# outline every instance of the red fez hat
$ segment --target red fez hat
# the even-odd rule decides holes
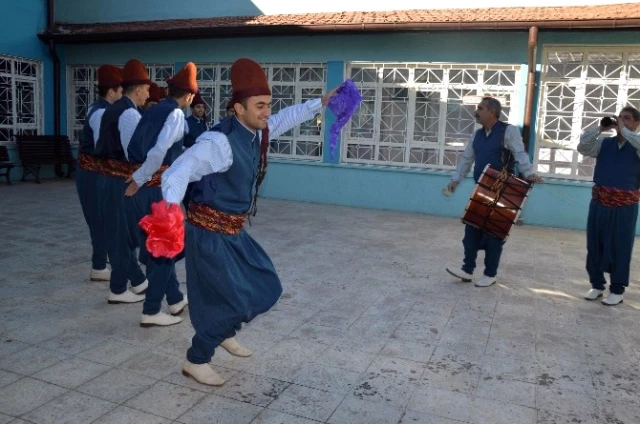
[[[195,95],[198,91],[197,78],[197,70],[195,64],[191,62],[189,62],[183,66],[179,72],[175,74],[172,78],[167,79],[167,84],[183,90]]]
[[[125,87],[137,85],[151,84],[150,78],[146,68],[143,63],[136,59],[130,59],[125,65],[122,72],[122,85]]]
[[[149,93],[149,97],[146,102],[154,102],[159,103],[164,97],[165,99],[166,95],[165,89],[152,82],[150,85]]]
[[[190,106],[192,108],[195,106],[200,104],[205,106],[206,108],[206,103],[202,97],[201,96],[199,92],[198,91],[195,95],[193,100]]]
[[[118,67],[111,65],[106,64],[98,67],[98,86],[108,88],[115,88],[121,86],[122,82],[122,75],[121,71]]]
[[[256,62],[247,58],[240,58],[233,63],[231,67],[231,80],[233,92],[232,103],[238,102],[245,99],[253,96],[266,95],[271,95],[271,92],[264,69]]]

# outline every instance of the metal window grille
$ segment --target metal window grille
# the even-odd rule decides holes
[[[84,125],[88,109],[92,104],[98,100],[97,71],[100,66],[92,65],[68,65],[67,70],[68,103],[68,130],[72,143],[78,143],[82,135],[82,129]],[[160,86],[166,87],[165,79],[172,76],[174,71],[173,65],[163,64],[146,64],[149,75],[151,80]],[[115,65],[121,67],[124,65]]]
[[[581,155],[576,150],[581,133],[585,130],[596,125],[602,117],[617,114],[621,108],[628,105],[640,108],[640,46],[565,46],[552,45],[544,47],[542,68],[540,105],[537,118],[536,151],[535,164],[538,173],[553,177],[578,180],[591,180],[594,171],[595,159]]]
[[[326,83],[326,65],[319,63],[296,63],[291,64],[263,64],[272,92],[272,113],[276,113],[283,108],[315,98],[320,98],[324,94]],[[322,156],[323,134],[323,114],[318,114],[314,119],[310,120],[282,135],[270,143],[270,155],[274,157],[314,160],[320,160]],[[223,118],[226,113],[226,106],[232,95],[229,63],[197,64],[198,72],[198,84],[201,96],[207,105],[208,114],[207,119],[210,124]]]
[[[0,142],[13,141],[15,135],[24,134],[43,134],[43,112],[42,107],[43,103],[42,82],[42,62],[15,57],[0,55]]]
[[[508,121],[512,109],[519,101],[520,65],[424,63],[365,63],[351,62],[348,67],[347,73],[361,90],[363,102],[343,131],[342,162],[402,167],[413,167],[437,169],[454,169],[458,158],[476,127],[474,113],[476,107],[482,96],[493,96],[499,98],[502,104],[502,119]]]

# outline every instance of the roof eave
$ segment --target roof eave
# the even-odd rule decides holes
[[[530,28],[566,30],[593,29],[601,29],[618,30],[640,28],[640,18],[623,19],[580,20],[570,21],[505,21],[483,22],[428,22],[394,23],[332,24],[328,25],[256,25],[222,26],[149,30],[141,30],[110,32],[65,33],[44,31],[37,36],[44,42],[51,40],[59,44],[81,44],[150,41],[163,41],[189,39],[293,35],[352,33],[371,33],[450,30],[526,30]]]

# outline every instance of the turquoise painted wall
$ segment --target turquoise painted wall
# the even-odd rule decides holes
[[[148,62],[169,63],[189,61],[200,62],[230,62],[241,56],[248,56],[263,62],[308,62],[319,61],[328,63],[328,86],[342,79],[340,71],[348,61],[369,61],[497,63],[519,64],[523,66],[521,89],[524,94],[526,80],[527,32],[438,32],[434,33],[381,34],[341,36],[325,35],[202,40],[91,46],[66,46],[64,54],[68,64],[87,63],[123,62],[132,56]],[[328,203],[359,207],[402,210],[455,217],[461,216],[474,186],[470,178],[463,182],[455,196],[450,199],[443,198],[441,190],[450,178],[450,172],[413,170],[341,164],[331,160],[328,154],[328,135],[322,163],[314,163],[272,160],[262,194],[267,197],[303,201]],[[524,220],[528,224],[578,229],[585,229],[591,184],[582,182],[550,181],[534,187],[524,212]],[[543,43],[583,44],[597,41],[602,44],[631,43],[637,32],[589,34],[591,33],[540,33],[540,57]],[[524,109],[524,95],[517,106],[521,115]]]
[[[75,0],[56,0],[55,14],[58,21],[72,23],[115,22],[149,20],[176,19],[221,16],[254,16],[263,14],[259,8],[250,0],[233,0],[187,1],[178,3],[170,0],[150,0],[142,1],[118,0],[99,1]]]
[[[9,1],[3,3],[0,18],[0,54],[41,61],[43,65],[43,91],[44,133],[53,133],[53,63],[47,47],[37,38],[37,34],[46,27],[46,0],[23,0],[14,2]],[[8,146],[9,153],[12,160],[18,162],[17,152],[14,146]],[[11,175],[14,181],[22,175],[22,168],[15,168]],[[52,170],[47,168],[41,173],[45,177],[53,176]]]

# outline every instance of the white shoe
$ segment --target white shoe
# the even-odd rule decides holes
[[[173,316],[162,312],[158,312],[157,314],[151,315],[147,315],[143,314],[140,323],[140,327],[164,326],[168,326],[177,324],[182,322],[182,318]]]
[[[121,294],[115,294],[111,292],[108,298],[108,303],[111,304],[134,303],[140,302],[144,300],[146,296],[136,294],[129,290],[127,290]]]
[[[602,304],[609,306],[614,306],[619,304],[623,302],[623,295],[619,294],[617,294],[609,293],[609,294],[606,298],[601,301]]]
[[[224,384],[225,380],[221,377],[211,368],[209,364],[193,364],[187,360],[183,363],[182,374],[187,377],[191,377],[202,384],[214,386],[220,386]]]
[[[473,278],[473,275],[466,272],[461,269],[457,269],[453,267],[449,267],[445,269],[449,274],[460,279],[464,282],[471,282]]]
[[[594,289],[593,288],[589,290],[589,292],[585,295],[584,299],[591,301],[593,301],[603,296],[603,294],[604,290]]]
[[[146,278],[143,283],[142,283],[137,286],[132,286],[131,289],[135,294],[141,295],[145,293],[148,288],[148,281]]]
[[[110,281],[111,274],[111,270],[108,268],[107,268],[100,270],[92,269],[90,273],[90,281]]]
[[[491,277],[484,275],[475,283],[476,288],[477,287],[488,287],[492,285],[497,281],[497,277]]]
[[[186,297],[183,300],[173,305],[169,305],[168,307],[171,314],[172,315],[177,316],[175,315],[180,315],[188,304],[188,301]]]
[[[226,350],[231,354],[235,356],[242,357],[250,357],[253,353],[248,349],[239,344],[234,338],[228,338],[219,345]]]

